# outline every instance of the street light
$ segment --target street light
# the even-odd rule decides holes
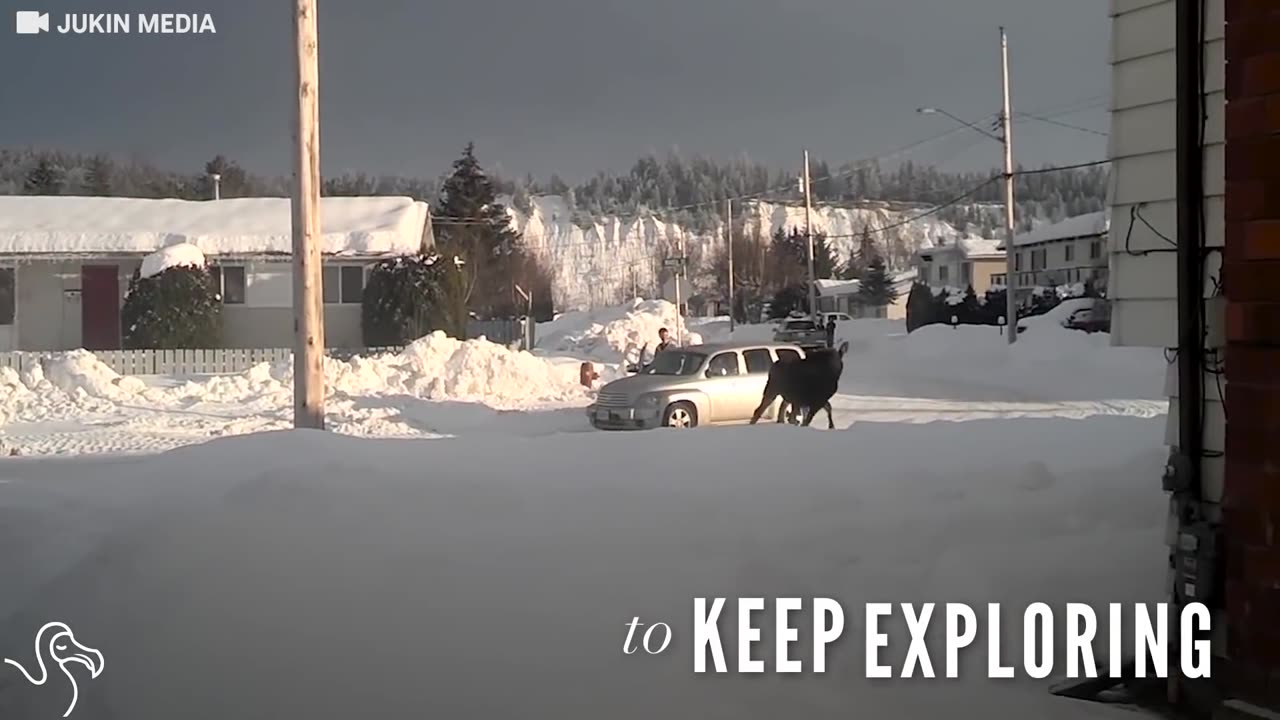
[[[211,173],[210,176],[213,182],[214,196],[214,200],[220,200],[220,187],[221,175],[218,173]]]
[[[919,114],[940,114],[1000,143],[1003,149],[1004,181],[1006,272],[1006,314],[1010,319],[1008,344],[1015,343],[1018,335],[1016,290],[1014,283],[1017,269],[1016,264],[1014,180],[1015,178],[1011,137],[1012,133],[1012,113],[1010,95],[1008,45],[1005,29],[1000,27],[1003,106],[999,117],[1001,133],[997,136],[944,110],[933,107],[917,108]]]

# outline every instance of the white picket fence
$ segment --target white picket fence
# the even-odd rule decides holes
[[[206,375],[243,372],[263,362],[273,363],[290,360],[293,350],[286,348],[254,348],[250,349],[194,349],[97,351],[93,355],[120,375],[174,375],[179,376]],[[20,372],[40,364],[46,359],[57,356],[59,352],[0,352],[0,367],[9,367]],[[356,349],[331,349],[325,352],[331,357],[345,360],[357,355],[366,357],[399,352],[403,347],[376,347]]]

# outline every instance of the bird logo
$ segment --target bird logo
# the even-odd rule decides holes
[[[91,678],[96,678],[102,673],[104,666],[104,658],[100,651],[84,646],[76,640],[72,631],[66,624],[59,622],[50,622],[43,626],[37,633],[34,645],[39,672],[38,678],[29,673],[22,665],[11,659],[5,658],[5,663],[15,666],[33,685],[42,686],[49,680],[49,671],[45,660],[56,664],[70,682],[72,693],[71,701],[63,717],[69,717],[77,704],[79,691],[77,680],[67,667],[70,662],[83,665],[91,672]]]

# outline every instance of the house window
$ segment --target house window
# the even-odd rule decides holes
[[[962,270],[962,283],[967,285],[972,283],[972,263],[967,262],[962,264],[961,268]]]
[[[949,282],[949,266],[945,265],[940,265],[938,268],[938,279],[940,284],[945,285]]]
[[[1074,243],[1068,243],[1064,248],[1064,259],[1066,262],[1070,262],[1074,261]]]
[[[991,284],[994,286],[1004,286],[1006,283],[1004,274],[993,274],[991,277]]]
[[[0,267],[0,326],[14,325],[16,316],[16,268],[6,267]]]
[[[1090,243],[1090,259],[1098,259],[1101,255],[1101,241],[1095,240]]]
[[[1015,270],[1021,271],[1023,267],[1023,252],[1015,252]]]
[[[342,266],[324,266],[323,271],[323,300],[325,304],[361,304],[363,290],[364,276],[364,267],[355,265],[344,265]]]
[[[244,266],[224,265],[212,265],[209,269],[215,283],[219,290],[223,304],[244,304],[246,296],[246,275]]]

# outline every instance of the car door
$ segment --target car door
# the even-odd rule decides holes
[[[711,415],[710,422],[722,422],[740,419],[740,403],[742,375],[740,357],[736,351],[724,351],[713,356],[709,362],[701,385],[708,398]]]
[[[773,363],[773,358],[769,348],[751,348],[743,351],[745,370],[740,387],[740,397],[741,407],[739,411],[743,418],[750,418],[762,399],[768,379],[768,375]]]

